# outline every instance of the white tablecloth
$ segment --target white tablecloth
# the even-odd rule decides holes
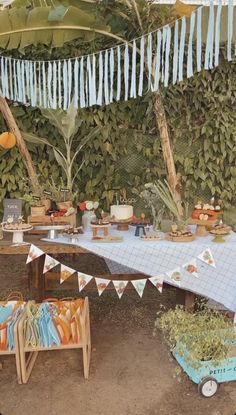
[[[144,273],[150,276],[157,276],[161,275],[168,284],[175,285],[166,273],[171,271],[177,267],[181,267],[182,280],[179,287],[185,289],[212,299],[222,304],[229,309],[236,312],[236,234],[234,233],[225,237],[226,243],[216,243],[212,242],[213,236],[209,235],[205,237],[198,237],[195,241],[186,243],[176,242],[172,242],[164,240],[158,241],[144,241],[134,235],[135,228],[130,228],[130,230],[122,232],[112,229],[111,234],[122,235],[124,239],[122,242],[110,243],[104,243],[92,241],[90,232],[79,236],[78,245],[100,256],[104,257],[111,272],[112,273],[126,273],[139,272]],[[184,264],[201,254],[206,248],[210,248],[214,258],[216,266],[215,268],[197,259],[198,272],[199,278],[194,277],[182,268]],[[67,238],[61,237],[54,241],[61,243],[69,243]]]

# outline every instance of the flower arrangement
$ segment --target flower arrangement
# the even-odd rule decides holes
[[[79,202],[79,207],[82,212],[86,210],[89,211],[96,210],[98,208],[99,204],[99,202],[95,201],[96,202],[90,201],[85,201],[80,203]]]

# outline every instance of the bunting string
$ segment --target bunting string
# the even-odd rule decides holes
[[[127,100],[141,96],[150,91],[156,91],[162,86],[167,87],[170,82],[174,84],[192,76],[203,69],[211,69],[219,65],[219,48],[222,30],[222,14],[227,19],[227,40],[226,44],[228,61],[232,60],[235,54],[233,50],[234,28],[235,21],[233,0],[229,0],[228,6],[222,6],[222,0],[216,8],[211,1],[210,7],[202,6],[192,12],[189,18],[183,17],[170,24],[125,43],[90,55],[67,59],[48,61],[33,61],[1,56],[0,61],[0,95],[10,100],[35,107],[67,110],[72,103],[77,108],[83,108],[98,105],[108,105],[114,101]],[[205,12],[209,8],[208,20],[204,19]],[[196,57],[192,49],[196,48]]]
[[[46,254],[39,248],[35,245],[31,244],[26,262],[28,264],[45,254],[43,273],[44,274],[58,266],[60,269],[60,282],[61,284],[73,275],[77,274],[79,292],[81,292],[92,279],[95,279],[96,284],[99,296],[102,294],[111,282],[116,291],[120,300],[127,286],[128,282],[132,284],[139,296],[142,297],[148,279],[162,294],[164,280],[168,282],[168,278],[173,284],[181,287],[183,274],[190,278],[194,277],[199,279],[199,269],[197,261],[201,261],[210,266],[216,268],[216,263],[210,248],[206,248],[195,258],[190,259],[187,263],[183,264],[182,267],[178,267],[167,272],[158,274],[155,276],[148,277],[143,279],[115,280],[111,279],[94,277],[92,276],[78,271],[61,263],[47,254]]]

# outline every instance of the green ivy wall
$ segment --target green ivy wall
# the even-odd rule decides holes
[[[222,60],[220,67],[212,71],[205,71],[182,83],[163,90],[165,106],[174,152],[177,171],[181,174],[184,198],[192,202],[199,197],[209,198],[212,194],[223,199],[228,206],[235,205],[236,196],[236,113],[235,109],[236,93],[236,65]],[[137,198],[145,183],[165,176],[159,133],[156,127],[153,114],[151,96],[147,95],[142,99],[133,100],[100,108],[94,108],[80,111],[80,115],[84,121],[82,128],[84,133],[97,125],[105,126],[94,141],[87,144],[82,156],[86,161],[76,184],[80,199],[96,197],[102,201],[104,210],[111,203],[119,189],[126,188],[129,195]],[[0,199],[1,209],[3,197],[20,197],[23,191],[23,179],[27,175],[20,155],[16,147],[8,151],[0,151]],[[27,107],[12,106],[12,109],[21,129],[25,131],[31,131],[57,141],[60,137],[55,130],[41,115],[40,110]],[[61,174],[50,151],[45,148],[28,145],[43,184],[51,176],[58,184]],[[5,131],[4,122],[0,117],[0,130]],[[80,131],[77,138],[79,144]]]

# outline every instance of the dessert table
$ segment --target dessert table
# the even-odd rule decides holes
[[[179,293],[184,293],[185,303],[191,304],[196,294],[215,300],[234,312],[236,311],[236,234],[232,233],[225,238],[226,243],[212,243],[213,236],[199,237],[193,242],[173,242],[164,240],[156,241],[146,241],[134,236],[134,228],[124,232],[114,229],[110,230],[110,234],[123,236],[123,242],[103,243],[96,241],[92,241],[92,231],[79,236],[78,242],[71,244],[68,237],[61,236],[53,241],[45,239],[41,240],[42,236],[36,235],[27,235],[25,241],[35,245],[49,255],[63,254],[67,255],[92,253],[105,259],[107,266],[107,273],[93,276],[116,280],[124,280],[139,279],[162,275],[164,283],[176,287]],[[39,300],[45,297],[45,277],[43,273],[44,255],[28,264],[29,273],[30,293],[32,298]],[[0,254],[21,255],[28,255],[30,245],[12,246],[10,239],[3,238],[0,242]],[[209,265],[197,258],[207,247],[211,250],[215,263],[215,267]],[[182,266],[193,259],[197,260],[198,278],[185,271]],[[178,284],[169,277],[169,272],[179,267],[181,271],[181,280]]]
[[[152,277],[157,276],[162,276],[165,283],[175,286],[183,290],[204,296],[221,304],[228,309],[234,312],[236,311],[236,234],[232,233],[225,237],[225,243],[218,243],[212,242],[213,235],[209,235],[204,237],[197,237],[193,242],[173,242],[165,240],[155,241],[146,241],[134,236],[134,229],[130,229],[124,232],[113,229],[110,234],[118,234],[123,236],[123,241],[119,243],[103,243],[91,240],[91,234],[80,235],[78,242],[78,246],[104,258],[109,268],[111,273],[122,274],[142,273]],[[215,266],[211,266],[198,258],[206,249],[210,249],[215,262]],[[182,267],[192,260],[196,260],[198,271],[198,277],[192,275]],[[177,283],[170,278],[170,273],[177,268],[180,268],[181,276],[181,281]],[[67,239],[62,237],[54,241],[58,243],[67,243]]]

